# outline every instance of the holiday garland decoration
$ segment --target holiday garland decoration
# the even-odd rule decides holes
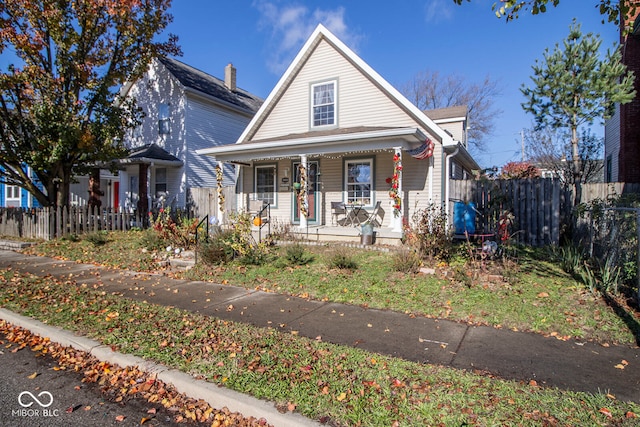
[[[395,153],[393,158],[394,164],[394,169],[392,178],[387,178],[387,182],[391,185],[389,192],[389,196],[393,201],[394,216],[397,217],[401,215],[401,211],[402,203],[401,198],[399,194],[399,184],[400,176],[402,169],[402,164],[399,153]]]
[[[225,200],[223,192],[223,172],[222,167],[219,166],[221,165],[216,165],[215,170],[217,182],[217,191],[219,204],[221,215],[224,213],[224,208]]]
[[[299,175],[300,189],[298,193],[298,198],[300,214],[306,218],[308,217],[307,194],[307,176],[306,169],[301,163],[298,167],[299,171]]]

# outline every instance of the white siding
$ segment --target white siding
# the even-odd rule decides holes
[[[304,65],[266,120],[253,138],[255,140],[305,132],[310,131],[310,84],[330,79],[337,79],[338,89],[337,103],[338,127],[343,128],[362,126],[383,126],[394,127],[417,126],[416,122],[401,109],[373,83],[325,41],[322,41]]]
[[[127,147],[137,147],[147,144],[155,144],[181,160],[186,164],[187,150],[185,142],[186,132],[186,102],[184,88],[159,62],[154,61],[142,79],[132,86],[128,95],[135,97],[139,106],[145,114],[141,126],[133,131],[127,140]],[[173,203],[179,207],[184,207],[186,203],[186,171],[184,167],[167,167],[167,189],[168,193],[167,204]],[[159,104],[168,104],[170,116],[170,134],[158,134]],[[149,184],[150,207],[153,206],[155,193],[155,179],[154,166],[151,166],[151,178]]]
[[[130,90],[128,96],[135,98],[138,106],[142,108],[145,116],[140,127],[132,131],[126,141],[128,147],[137,147],[146,144],[154,143],[183,160],[184,156],[181,150],[181,142],[185,136],[184,91],[180,83],[158,62],[154,61],[149,70]],[[161,136],[158,132],[158,126],[159,112],[157,107],[161,104],[170,104],[170,134]]]
[[[190,94],[186,108],[186,137],[185,142],[187,183],[187,187],[215,187],[217,184],[214,170],[216,163],[211,156],[201,156],[196,154],[195,150],[235,143],[252,117],[242,115],[229,109],[208,102]],[[224,173],[224,186],[235,185],[235,171],[232,165],[226,165]]]
[[[334,158],[321,157],[308,159],[319,163],[320,179],[317,202],[318,206],[318,223],[331,225],[331,202],[344,202],[343,190],[344,186],[344,161],[350,157]],[[422,209],[428,206],[432,201],[430,197],[429,176],[432,164],[432,160],[417,160],[405,155],[403,159],[404,172],[403,177],[404,202],[405,208],[410,210],[409,217],[417,209]],[[293,206],[295,194],[291,189],[293,160],[282,160],[271,162],[259,162],[254,165],[275,164],[277,169],[278,193],[276,197],[276,204],[271,207],[271,215],[274,220],[279,222],[290,223],[293,217]],[[372,153],[374,160],[374,202],[380,201],[384,212],[383,227],[390,227],[393,216],[392,200],[389,196],[389,185],[385,180],[393,175],[393,151]],[[248,201],[254,198],[254,183],[253,166],[242,167],[245,193],[240,207],[247,211]],[[433,184],[434,200],[439,200],[440,191],[439,181],[434,179]],[[289,168],[289,179],[288,188],[282,183],[285,168]]]
[[[465,136],[463,130],[463,121],[458,121],[456,122],[436,122],[442,129],[449,132],[452,136],[454,140],[459,141],[465,143]]]

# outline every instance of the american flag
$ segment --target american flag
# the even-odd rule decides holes
[[[431,140],[427,138],[425,142],[419,147],[411,150],[407,150],[407,153],[413,157],[420,160],[427,159],[433,155],[434,144]]]

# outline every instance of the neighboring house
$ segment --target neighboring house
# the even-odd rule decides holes
[[[606,182],[640,183],[640,77],[640,27],[637,15],[629,19],[621,19],[620,30],[620,42],[622,46],[622,62],[627,66],[628,70],[633,71],[636,77],[634,85],[636,96],[631,103],[620,105],[616,105],[615,114],[605,122],[605,163],[604,178]],[[624,29],[631,24],[633,29],[631,33],[625,34]]]
[[[210,213],[215,209],[209,201],[217,190],[216,163],[209,157],[197,154],[196,150],[212,146],[219,146],[234,143],[258,110],[264,100],[236,86],[236,69],[230,64],[226,66],[224,81],[174,59],[158,58],[151,63],[148,70],[142,78],[123,87],[121,92],[128,97],[134,97],[145,114],[142,124],[128,135],[125,141],[126,146],[130,148],[130,155],[125,159],[118,161],[119,172],[115,175],[106,170],[101,170],[99,176],[102,207],[115,207],[145,213],[151,208],[164,205],[183,208],[204,203],[208,206],[195,206],[202,215]],[[89,178],[82,178],[72,191],[74,204],[85,205],[88,198]],[[223,180],[225,188],[233,190],[236,178],[234,165],[227,165],[224,169]]]
[[[25,208],[42,207],[35,197],[25,189],[15,185],[11,185],[0,183],[0,207],[16,207]],[[39,182],[29,167],[27,172],[38,182]]]
[[[198,154],[210,156],[218,162],[240,164],[237,206],[250,210],[250,201],[257,200],[269,203],[272,220],[297,225],[301,228],[330,225],[332,221],[332,202],[361,205],[371,213],[378,201],[384,213],[378,228],[401,235],[403,217],[410,220],[414,212],[431,204],[453,206],[448,201],[449,181],[454,177],[471,177],[471,171],[480,168],[467,151],[463,136],[466,125],[466,110],[433,111],[433,120],[410,102],[327,29],[319,24],[255,116],[234,145],[220,146],[198,150]],[[394,207],[399,201],[389,195],[397,165],[403,166],[395,181],[401,208],[394,216]],[[297,189],[296,183],[305,182],[307,191]],[[436,124],[434,120],[442,121],[442,127]]]

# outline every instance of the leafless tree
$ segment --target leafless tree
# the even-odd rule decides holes
[[[527,155],[530,161],[541,169],[552,172],[553,176],[559,178],[564,185],[573,186],[574,180],[571,136],[566,132],[548,127],[538,131],[530,129],[525,130],[524,136]],[[579,154],[581,167],[578,176],[581,183],[602,181],[604,164],[602,159],[603,151],[603,140],[587,130],[580,134]]]
[[[469,144],[481,151],[486,148],[486,139],[493,133],[496,118],[503,112],[494,106],[495,100],[501,93],[498,83],[487,76],[481,83],[469,83],[461,76],[454,74],[443,76],[437,71],[424,70],[415,75],[411,80],[400,87],[400,91],[413,103],[422,110],[428,110],[463,105],[468,107],[468,132]]]

